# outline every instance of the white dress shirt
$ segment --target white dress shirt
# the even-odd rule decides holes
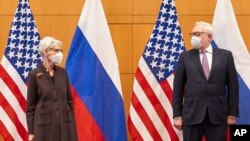
[[[210,43],[209,47],[206,48],[205,51],[206,49],[206,54],[208,61],[209,66],[209,70],[211,70],[212,62],[212,55],[213,49]],[[200,62],[202,62],[203,54],[202,55],[201,50],[199,50]]]

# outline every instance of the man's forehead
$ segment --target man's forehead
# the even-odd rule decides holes
[[[193,29],[193,31],[197,31],[201,32],[204,31],[204,26],[198,25],[196,25]]]

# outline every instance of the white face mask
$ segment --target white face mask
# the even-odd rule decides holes
[[[197,49],[201,48],[202,44],[201,43],[201,37],[192,36],[191,40],[191,44],[193,47],[193,48]]]
[[[55,54],[50,56],[49,58],[53,64],[58,65],[62,62],[63,56],[62,52],[58,52]]]

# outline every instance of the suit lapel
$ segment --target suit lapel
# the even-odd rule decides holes
[[[219,59],[218,55],[219,57],[219,50],[215,48],[213,48],[212,59],[212,65],[209,76],[209,80],[211,78],[215,70],[219,60],[218,57]]]
[[[205,79],[206,79],[205,75],[203,71],[201,63],[199,54],[199,50],[196,50],[196,48],[192,54],[192,58],[195,65],[198,69],[201,74],[204,78]]]

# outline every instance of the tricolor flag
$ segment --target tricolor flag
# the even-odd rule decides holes
[[[38,65],[42,61],[37,51],[40,38],[39,34],[37,30],[29,4],[28,0],[20,0],[12,23],[6,48],[0,64],[0,123],[0,133],[6,141],[20,141],[27,140],[28,134],[27,130],[26,115],[25,116],[26,109],[27,87],[26,85],[28,73]]]
[[[214,40],[217,46],[224,49],[229,50],[233,53],[234,60],[238,74],[239,88],[239,110],[240,116],[237,120],[237,124],[250,124],[250,112],[249,108],[250,94],[250,58],[249,53],[241,35],[235,16],[235,15],[231,2],[231,0],[217,0],[217,3],[214,15],[213,21],[213,25],[215,29],[214,38]]]
[[[175,5],[173,0],[163,0],[160,8],[159,15],[151,35],[144,51],[139,61],[138,67],[135,76],[133,88],[133,91],[130,108],[128,122],[128,126],[132,139],[138,141],[146,140],[149,141],[158,141],[162,140],[167,141],[182,141],[182,133],[173,127],[172,99],[172,94],[174,74],[176,70],[179,56],[185,49],[181,29],[179,24]]]
[[[79,140],[94,141],[104,140],[111,141],[127,141],[124,107],[119,72],[118,63],[111,37],[109,29],[103,9],[101,0],[86,0],[83,10],[80,17],[70,49],[66,63],[66,67],[72,88],[73,95],[77,130]]]

